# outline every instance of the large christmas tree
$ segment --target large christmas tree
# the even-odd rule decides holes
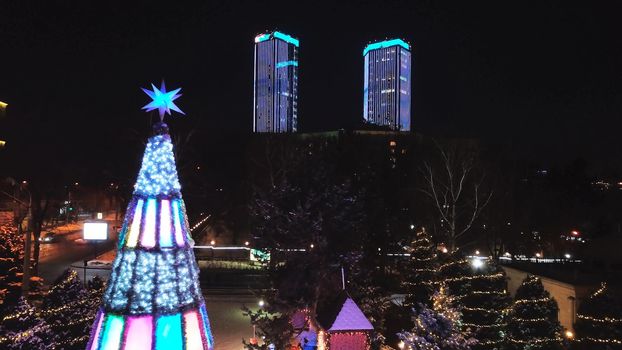
[[[119,236],[119,245],[102,307],[96,316],[87,350],[127,349],[137,350],[166,349],[213,349],[214,345],[205,305],[198,282],[198,267],[194,256],[184,202],[181,195],[172,144],[167,125],[162,122],[155,124],[153,136],[149,138],[132,198],[128,206],[123,227]],[[181,112],[173,102],[179,95],[179,89],[167,93],[163,83],[161,89],[153,87],[153,91],[144,90],[154,100],[144,108],[148,110],[159,109],[161,120],[166,112],[170,113],[170,109]]]
[[[561,327],[558,321],[558,307],[556,302],[544,288],[540,279],[534,276],[530,275],[523,282],[516,292],[515,300],[511,308],[508,316],[507,333],[507,348],[516,350],[537,349],[557,350],[563,348],[561,333]]]
[[[601,287],[583,302],[579,308],[577,315],[577,321],[575,325],[576,337],[580,349],[617,350],[622,349],[622,307],[620,296],[615,294],[604,282]]]

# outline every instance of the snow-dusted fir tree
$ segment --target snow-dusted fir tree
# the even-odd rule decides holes
[[[411,242],[407,250],[410,255],[410,259],[406,268],[406,277],[403,283],[403,286],[406,293],[405,306],[409,308],[416,307],[420,304],[431,306],[433,293],[435,288],[434,283],[436,282],[438,274],[438,263],[437,250],[425,228],[420,228]]]
[[[23,263],[23,237],[17,234],[13,226],[8,225],[6,226],[0,226],[0,315],[2,315],[6,310],[14,305],[21,293],[21,274]]]
[[[51,329],[53,334],[53,340],[58,349],[69,349],[84,348],[88,340],[88,332],[95,315],[95,309],[92,304],[88,294],[78,276],[77,271],[68,269],[56,280],[49,291],[45,296],[41,308],[41,314]]]
[[[15,350],[29,349],[30,350],[51,350],[56,348],[53,342],[53,334],[48,324],[38,314],[36,309],[28,303],[26,299],[21,297],[13,308],[9,310],[7,314],[0,319],[0,349]]]
[[[404,344],[406,349],[421,350],[470,350],[477,341],[461,331],[460,318],[460,313],[452,307],[454,301],[451,296],[447,295],[445,287],[441,285],[440,290],[433,295],[433,307],[431,308],[421,303],[417,309],[413,308],[413,320],[414,326],[411,331],[399,333],[398,336]]]
[[[179,95],[179,89],[167,92],[163,83],[159,90],[153,85],[153,91],[143,90],[154,100],[143,108],[150,110],[159,109],[161,121],[154,125],[153,134],[148,140],[138,176],[119,237],[119,246],[101,308],[96,316],[87,350],[111,349],[195,349],[212,350],[214,345],[205,304],[198,281],[198,267],[192,250],[193,245],[178,177],[171,139],[167,125],[162,122],[165,113],[171,110],[181,112],[173,102]]]
[[[604,282],[599,289],[582,302],[578,310],[577,317],[577,321],[575,325],[576,339],[579,349],[610,350],[618,350],[622,349],[622,301],[620,295],[611,290]]]
[[[507,333],[506,343],[507,349],[514,350],[527,350],[536,349],[557,350],[563,348],[563,340],[561,334],[561,328],[558,318],[558,307],[556,302],[544,288],[540,279],[530,274],[522,283],[516,293],[514,302],[511,307],[509,312],[506,329]]]

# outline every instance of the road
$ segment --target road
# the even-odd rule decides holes
[[[116,236],[113,236],[107,241],[95,244],[78,244],[74,241],[82,236],[82,230],[74,230],[58,236],[58,242],[52,243],[41,244],[39,270],[39,274],[44,280],[46,284],[52,283],[65,269],[69,268],[71,264],[93,258],[99,254],[114,248]]]

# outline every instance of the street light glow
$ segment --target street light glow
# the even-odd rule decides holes
[[[472,266],[477,269],[478,269],[484,266],[484,263],[482,259],[480,259],[476,258],[472,260]]]

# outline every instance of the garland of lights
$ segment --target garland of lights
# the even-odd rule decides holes
[[[154,125],[154,135],[148,141],[134,190],[119,237],[119,246],[102,306],[95,317],[87,350],[130,349],[195,349],[214,350],[214,344],[207,313],[198,281],[198,268],[192,248],[193,244],[175,163],[172,144],[167,125],[161,122]],[[161,118],[172,109],[180,112],[173,102],[177,98],[179,89],[167,92],[163,83],[160,91],[153,87],[153,92],[145,90],[154,100],[144,108],[150,110],[159,109]]]
[[[577,313],[577,317],[580,321],[587,322],[593,322],[597,324],[590,326],[601,330],[601,335],[608,330],[613,333],[608,335],[621,334],[612,330],[619,329],[622,327],[622,318],[605,316],[606,317],[596,317],[579,313]],[[580,325],[578,322],[576,326],[577,333],[577,337],[576,341],[580,343],[588,343],[609,344],[622,345],[622,340],[613,338],[596,338],[589,335],[582,334]],[[584,301],[584,306],[591,302],[595,302],[605,294],[608,290],[607,284],[603,282],[600,288],[591,295],[588,299]],[[601,305],[609,306],[610,300],[606,299],[604,301],[600,300]]]
[[[519,339],[513,336],[509,329],[506,337],[507,341],[514,344],[523,345],[528,344],[532,347],[540,347],[547,346],[547,349],[554,347],[560,348],[563,340],[559,331],[559,324],[556,318],[553,320],[549,318],[543,317],[524,318],[512,315],[511,313],[515,311],[517,306],[521,306],[535,304],[555,302],[550,296],[534,299],[519,299],[514,301],[514,303],[506,312],[510,314],[508,321],[508,325],[512,324],[518,327],[518,332],[523,335],[530,333],[525,333],[525,324],[535,324],[545,322],[554,322],[552,330],[554,334],[552,337],[546,337],[530,335],[527,339]],[[530,275],[523,282],[519,288],[518,294],[521,288],[530,288],[539,284],[542,290],[540,279],[534,276]]]

